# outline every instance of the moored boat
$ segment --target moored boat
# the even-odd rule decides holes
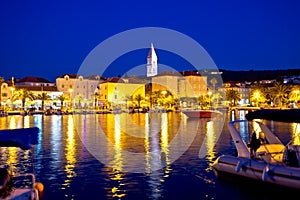
[[[183,112],[187,117],[192,118],[210,118],[218,116],[222,114],[220,111],[214,110],[196,109],[198,110],[182,110],[182,114]]]
[[[240,123],[252,123],[245,120],[240,120],[234,121],[228,123],[229,130],[237,151],[237,156],[227,155],[222,155],[216,159],[212,167],[218,177],[220,174],[235,175],[252,179],[259,181],[278,185],[295,189],[300,189],[300,145],[290,143],[286,145],[283,144],[276,135],[275,136],[266,125],[257,121],[252,121],[257,125],[253,133],[254,135],[247,143],[241,135],[236,125]],[[257,140],[261,143],[256,147],[253,147],[253,140]]]

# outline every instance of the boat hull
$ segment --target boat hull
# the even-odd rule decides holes
[[[30,149],[32,147],[30,146],[38,143],[38,136],[39,128],[37,127],[28,127],[30,128],[26,128],[8,129],[0,130],[0,146],[3,147],[8,147],[12,146],[19,147],[24,150]]]
[[[221,173],[225,173],[244,177],[257,180],[264,182],[275,184],[281,186],[297,189],[300,189],[300,168],[293,167],[289,167],[284,165],[267,163],[263,161],[249,158],[245,158],[226,155],[222,155],[216,160],[212,166],[217,175],[221,172]]]
[[[221,112],[212,110],[185,110],[183,111],[182,111],[187,117],[192,118],[211,118],[217,116],[221,114]]]

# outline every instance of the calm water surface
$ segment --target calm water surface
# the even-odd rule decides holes
[[[237,112],[227,112],[221,117],[210,119],[187,119],[182,113],[122,114],[55,115],[49,116],[38,115],[30,116],[9,116],[0,118],[0,129],[28,127],[36,126],[40,128],[39,137],[39,143],[30,150],[24,151],[14,147],[0,148],[1,156],[1,164],[11,166],[15,172],[35,172],[38,181],[42,182],[45,187],[44,199],[274,199],[283,194],[287,197],[293,194],[285,189],[266,186],[258,184],[251,184],[247,181],[236,180],[232,178],[225,180],[218,180],[212,170],[211,165],[220,154],[234,154],[235,150],[226,123],[235,119],[244,119],[246,111]],[[266,121],[275,133],[287,143],[288,138],[300,130],[296,124],[292,124]],[[248,131],[247,127],[240,127],[246,138]]]

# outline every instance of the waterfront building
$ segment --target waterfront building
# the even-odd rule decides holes
[[[153,77],[152,78],[152,93],[156,91],[162,91],[166,90],[170,92],[173,96],[179,97],[179,80],[183,78],[181,74],[177,72],[171,71],[167,71],[169,72],[162,72],[159,74]]]
[[[184,79],[180,79],[179,86],[179,96],[182,97],[197,97],[208,94],[207,93],[207,78],[206,76],[202,76],[197,72],[191,72],[189,73],[185,72],[184,75]]]
[[[98,86],[98,104],[100,107],[109,109],[111,108],[118,107],[127,108],[131,106],[137,106],[138,102],[135,100],[137,95],[139,95],[144,104],[146,100],[145,95],[145,88],[146,82],[143,80],[133,77],[129,78],[111,77],[113,78],[109,78],[105,81],[101,82]]]
[[[24,89],[27,90],[31,92],[33,96],[38,97],[40,97],[44,92],[49,97],[49,101],[47,102],[49,106],[52,106],[56,104],[55,101],[62,93],[58,91],[55,85],[55,83],[53,83],[43,78],[29,76],[21,79],[14,79],[12,76],[12,79],[8,81],[2,83],[1,88],[1,97],[2,104],[6,107],[14,108],[18,108],[22,106],[22,104],[21,100],[13,100],[14,93],[19,91],[18,90]],[[26,110],[28,108],[33,108],[37,110],[41,108],[41,100],[37,98],[37,99],[30,101],[26,101],[24,106]]]
[[[190,105],[195,106],[197,101],[197,98],[202,95],[207,95],[207,76],[202,76],[196,72],[187,73],[183,77],[182,73],[171,71],[168,72],[162,72],[156,76],[152,77],[152,93],[159,91],[167,91],[171,93],[174,99],[178,99],[181,106],[186,107],[186,105]]]
[[[239,100],[238,105],[242,106],[245,105],[250,105],[250,101],[251,85],[246,84],[241,82],[231,81],[232,82],[227,82],[223,84],[224,88],[220,88],[223,89],[226,94],[227,89],[228,90],[236,90],[240,96],[240,102]]]
[[[82,96],[85,100],[92,99],[93,99],[93,97],[97,91],[97,86],[98,86],[100,82],[104,80],[104,78],[99,78],[101,77],[97,75],[84,78],[83,76],[74,74],[64,74],[56,79],[56,83],[58,91],[62,92],[67,95],[71,97],[72,99],[77,98],[75,97],[79,95]]]

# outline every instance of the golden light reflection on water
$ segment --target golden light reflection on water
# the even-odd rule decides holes
[[[128,115],[124,114],[108,115],[102,121],[103,125],[100,127],[104,128],[107,139],[111,142],[112,148],[107,147],[107,155],[113,155],[110,165],[112,170],[110,179],[113,185],[110,189],[109,193],[110,193],[112,197],[120,199],[126,196],[127,192],[124,188],[126,182],[123,171],[127,164],[135,164],[135,159],[128,162],[128,152],[144,154],[144,165],[146,174],[149,175],[148,184],[152,191],[152,197],[160,196],[162,192],[161,187],[166,178],[168,178],[171,170],[169,156],[169,143],[170,137],[169,132],[177,128],[175,128],[168,123],[173,118],[168,117],[167,113],[157,114],[151,118],[150,113],[144,114]],[[140,133],[135,134],[128,131],[140,131]],[[162,170],[152,170],[158,168]],[[131,127],[127,127],[129,123]],[[158,124],[156,120],[160,121]],[[129,120],[133,120],[130,123]],[[154,121],[156,123],[150,123]]]
[[[11,167],[12,171],[15,171],[16,167],[16,165],[18,162],[17,155],[18,149],[15,147],[8,147],[7,150],[7,154],[8,156],[6,164]]]
[[[76,162],[76,154],[75,156],[76,151],[76,147],[74,135],[74,124],[73,120],[72,115],[69,115],[68,117],[67,130],[67,134],[65,152],[65,157],[67,162],[65,166],[65,170],[67,178],[65,181],[65,185],[64,183],[63,186],[68,187],[70,186],[71,179],[76,176],[76,174],[74,170]]]
[[[6,162],[5,162],[7,166],[8,166],[11,168],[12,172],[15,172],[17,168],[16,166],[18,163],[18,154],[19,148],[17,147],[6,147],[2,149],[1,156],[6,155],[7,157],[5,158]],[[13,129],[20,128],[22,127],[21,123],[23,119],[22,117],[18,116],[13,116],[9,118],[5,118],[8,120],[8,127],[5,127],[5,123],[1,124],[1,129],[6,129],[4,128]],[[29,119],[27,121],[28,125],[29,123]]]
[[[207,154],[207,158],[212,164],[212,162],[215,157],[214,144],[215,146],[216,140],[216,132],[215,128],[214,121],[210,121],[206,122],[206,142]]]
[[[16,127],[16,121],[15,116],[14,116],[10,118],[9,127],[11,129],[15,129]]]
[[[169,176],[169,174],[171,170],[169,156],[169,133],[168,128],[169,130],[168,118],[167,113],[163,113],[161,116],[161,153],[161,161],[163,162],[162,164],[166,166],[165,169],[165,173],[164,178],[170,177]],[[164,182],[164,179],[160,180],[163,182]]]
[[[122,155],[121,136],[121,129],[120,125],[121,125],[120,115],[114,115],[114,158],[113,177],[111,177],[111,180],[117,182],[117,185],[115,186],[111,189],[112,195],[114,197],[120,199],[125,196],[125,192],[120,188],[125,184],[121,182],[124,180],[122,173],[122,169],[123,163]]]
[[[23,127],[25,128],[29,128],[30,126],[30,116],[24,116],[24,123]]]
[[[147,112],[145,115],[145,129],[144,146],[145,150],[146,154],[145,152],[146,166],[146,173],[150,173],[151,172],[150,155],[149,133],[149,115]]]

